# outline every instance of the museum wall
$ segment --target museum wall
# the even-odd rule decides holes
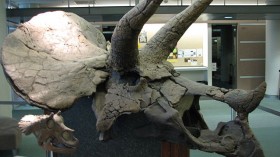
[[[244,89],[253,89],[257,87],[261,82],[265,81],[265,28],[265,24],[263,23],[239,23],[237,29],[237,88]]]
[[[0,101],[7,101],[11,100],[11,91],[10,87],[7,82],[4,76],[2,66],[0,69]],[[0,46],[1,48],[4,40],[4,39],[7,34],[6,16],[5,7],[5,0],[0,0]],[[12,106],[8,105],[1,105],[0,103],[0,116],[7,116],[12,117]]]
[[[205,36],[204,31],[202,30],[207,29],[207,24],[205,23],[193,23],[189,28],[178,42],[177,47],[179,49],[192,49],[203,48],[203,39]],[[143,31],[147,32],[147,38],[148,40],[152,38],[156,33],[164,24],[145,24],[142,30],[143,33]],[[139,44],[144,45],[146,44],[141,44],[141,43]]]

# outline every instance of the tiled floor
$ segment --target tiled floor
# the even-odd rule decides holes
[[[257,138],[261,144],[264,150],[266,157],[279,157],[280,125],[280,118],[279,116],[260,109],[256,109],[255,111],[250,114],[250,120],[249,118],[250,125],[254,132]],[[231,110],[226,104],[212,100],[200,100],[201,107],[201,111],[207,123],[211,129],[215,129],[218,122],[223,121],[227,121],[231,120]],[[28,157],[45,157],[45,152],[38,146],[35,138],[31,135],[32,136],[23,136],[23,141],[19,150],[18,155]],[[262,101],[261,106],[271,109],[276,113],[280,112],[280,100],[276,99],[270,99],[266,98]],[[196,150],[191,150],[191,157],[220,157],[220,155],[213,153],[207,153]],[[25,110],[23,111],[18,111],[14,112],[15,118],[19,118],[24,115],[32,111]],[[12,151],[0,151],[0,157],[12,157]],[[42,111],[31,110],[34,112],[40,114]]]

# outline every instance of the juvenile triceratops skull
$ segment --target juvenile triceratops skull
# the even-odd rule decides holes
[[[53,113],[49,115],[39,115],[41,116],[28,115],[24,116],[19,123],[19,127],[24,134],[28,135],[32,133],[36,136],[36,137],[38,141],[38,144],[44,148],[44,149],[61,153],[73,153],[76,149],[78,145],[78,141],[73,135],[73,130],[69,128],[64,125],[63,117],[62,117],[60,112],[59,112],[55,114],[53,114]]]
[[[50,110],[64,110],[70,107],[75,100],[83,96],[95,94],[95,100],[93,107],[97,120],[96,128],[101,134],[100,139],[108,138],[108,132],[118,117],[124,114],[143,112],[155,124],[154,131],[147,131],[146,126],[135,131],[140,136],[151,136],[175,142],[187,144],[191,148],[209,152],[215,152],[227,156],[249,157],[247,156],[264,156],[262,151],[248,124],[248,115],[258,106],[264,95],[266,87],[265,82],[254,90],[248,91],[237,89],[226,89],[200,84],[179,76],[172,65],[166,60],[170,53],[175,47],[178,41],[191,24],[195,21],[211,2],[213,0],[198,0],[190,6],[169,20],[145,46],[139,53],[137,46],[138,36],[143,26],[161,4],[162,0],[144,0],[123,16],[115,28],[111,42],[111,48],[107,49],[107,43],[101,33],[90,24],[78,16],[71,13],[55,12],[40,14],[29,21],[19,26],[17,30],[6,38],[2,51],[2,64],[8,79],[16,92],[28,102],[39,107]],[[226,123],[220,123],[215,131],[210,131],[200,114],[195,107],[200,96],[207,96],[213,99],[226,103],[237,112],[236,120]],[[54,16],[52,21],[44,20],[44,16]],[[57,22],[61,26],[56,26]]]

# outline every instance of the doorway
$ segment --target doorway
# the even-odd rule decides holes
[[[237,25],[233,24],[213,24],[212,27],[212,59],[213,67],[212,78],[212,82],[213,86],[215,86],[229,89],[232,88],[236,88],[236,35],[236,31]]]

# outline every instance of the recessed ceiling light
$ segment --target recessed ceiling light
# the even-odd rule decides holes
[[[228,19],[232,19],[234,17],[230,16],[226,16],[223,18]]]

